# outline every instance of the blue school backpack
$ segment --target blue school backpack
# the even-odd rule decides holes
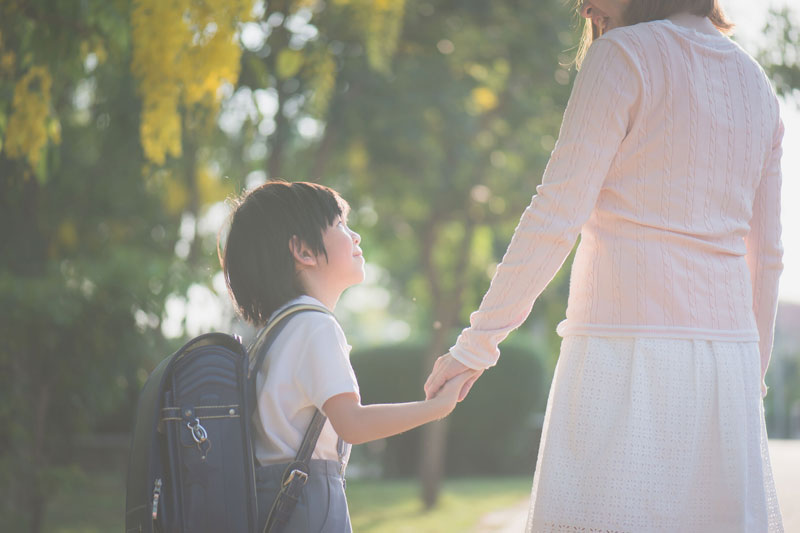
[[[255,460],[252,441],[251,422],[256,405],[255,379],[269,347],[293,314],[306,311],[330,313],[326,308],[299,303],[285,309],[260,331],[250,349],[246,350],[238,338],[222,333],[210,333],[194,338],[159,364],[146,381],[139,397],[129,459],[126,498],[126,533],[135,532],[205,532],[250,533],[260,530],[255,484]],[[295,461],[286,469],[282,491],[272,508],[264,531],[277,532],[288,522],[300,492],[308,477],[308,463],[326,418],[317,409]]]

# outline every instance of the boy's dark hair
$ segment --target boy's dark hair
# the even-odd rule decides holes
[[[265,324],[273,312],[289,301],[304,293],[296,277],[294,258],[289,247],[290,240],[296,236],[317,254],[327,255],[323,242],[323,233],[340,216],[346,216],[350,207],[333,189],[313,183],[299,182],[271,181],[239,197],[232,214],[224,252],[218,251],[227,286],[235,306],[244,319],[257,326]]]

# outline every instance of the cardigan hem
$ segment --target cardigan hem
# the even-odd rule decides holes
[[[695,339],[740,342],[759,342],[760,338],[757,330],[751,329],[728,330],[685,327],[646,325],[641,326],[631,325],[617,325],[582,323],[575,323],[566,319],[558,324],[556,331],[559,336],[578,335],[610,337],[634,337],[684,339]]]

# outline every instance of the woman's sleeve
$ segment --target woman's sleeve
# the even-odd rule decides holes
[[[574,245],[581,227],[591,214],[603,183],[621,143],[629,131],[641,99],[642,79],[634,61],[617,42],[604,38],[593,43],[576,78],[566,110],[557,142],[531,204],[524,211],[507,250],[477,311],[470,316],[470,326],[463,331],[450,351],[453,357],[473,369],[492,367],[499,357],[498,344],[527,318],[536,299],[559,270]]]
[[[782,175],[781,170],[782,142],[784,130],[783,124],[779,118],[773,139],[772,150],[763,170],[761,180],[755,194],[749,232],[745,239],[747,264],[750,271],[753,294],[753,310],[760,338],[759,344],[761,360],[762,396],[766,394],[766,388],[763,381],[769,362],[773,345],[774,329],[778,298],[778,280],[783,269],[780,212]]]

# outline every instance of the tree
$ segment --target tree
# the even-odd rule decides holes
[[[427,363],[420,373],[426,376],[436,356],[445,353],[468,312],[475,309],[524,206],[529,203],[554,141],[568,94],[569,72],[558,64],[569,62],[564,51],[574,43],[568,14],[560,2],[535,3],[515,2],[417,2],[408,12],[390,76],[380,76],[353,63],[345,66],[339,77],[348,87],[331,101],[338,138],[332,152],[340,154],[331,165],[329,175],[358,206],[368,206],[374,225],[364,231],[356,210],[354,225],[364,232],[367,254],[390,271],[400,293],[415,302],[416,328],[429,334]],[[421,467],[424,501],[428,507],[435,504],[443,466],[445,423],[426,427],[425,458]],[[547,312],[547,298],[538,311]]]
[[[196,224],[205,209],[235,190],[223,176],[236,156],[216,125],[220,104],[236,85],[240,67],[239,27],[253,14],[251,2],[78,0],[0,2],[0,219],[8,229],[0,242],[0,292],[4,301],[0,329],[0,423],[9,430],[0,436],[0,493],[3,529],[41,531],[47,499],[70,474],[69,461],[73,437],[123,405],[131,406],[144,378],[157,360],[175,343],[164,339],[160,329],[168,296],[184,293],[197,279],[206,282],[213,258],[197,235]],[[403,2],[385,2],[373,10],[370,1],[334,2],[373,23],[372,12],[385,14]],[[331,73],[329,66],[310,76],[318,90]],[[310,102],[323,114],[322,90]],[[314,2],[283,3],[292,11]],[[130,418],[124,417],[117,427],[129,428]],[[387,50],[379,50],[371,55],[380,59]]]
[[[40,531],[48,498],[71,473],[70,456],[74,436],[133,400],[154,361],[171,348],[159,331],[167,295],[184,290],[195,274],[174,254],[184,202],[180,193],[144,156],[158,161],[159,140],[166,136],[148,119],[140,121],[141,109],[132,72],[129,1],[33,1],[0,3],[0,168],[0,218],[6,229],[0,242],[0,293],[3,299],[0,351],[0,422],[6,430],[0,438],[0,492],[2,529]],[[173,37],[185,21],[180,18],[157,21]],[[194,113],[181,112],[181,119],[190,121],[203,114],[202,105],[186,97]],[[116,427],[129,428],[130,419],[125,415]],[[182,88],[193,88],[186,80],[181,80]]]
[[[780,10],[772,10],[764,31],[770,46],[761,50],[759,60],[774,83],[778,94],[785,97],[797,96],[796,91],[800,91],[800,27],[797,22],[797,13],[787,7]],[[795,98],[797,103],[800,104],[800,99]]]
[[[270,2],[254,32],[262,36],[245,42],[240,94],[270,100],[269,111],[246,121],[232,137],[242,144],[244,160],[262,141],[265,145],[262,176],[318,179],[341,190],[355,204],[354,225],[364,232],[370,259],[387,268],[398,292],[415,305],[411,323],[430,338],[425,375],[435,356],[445,352],[457,326],[475,306],[488,281],[487,269],[497,261],[524,206],[528,203],[553,144],[568,93],[569,73],[558,64],[570,61],[563,51],[574,43],[569,17],[559,2],[530,6],[520,2],[496,3],[334,1],[325,5],[313,2]],[[442,472],[444,423],[431,428],[426,445],[426,463],[422,466],[425,502],[434,505]],[[562,315],[566,299],[557,294],[537,306],[537,313]],[[304,135],[301,126],[310,120],[318,126],[314,135]],[[563,282],[553,290],[564,293]]]
[[[345,82],[338,76],[346,64],[354,63],[373,72],[385,74],[396,48],[403,19],[406,0],[386,0],[378,3],[368,0],[333,0],[329,3],[312,0],[281,0],[267,3],[259,17],[246,28],[251,39],[246,39],[240,88],[260,101],[268,101],[271,106],[257,105],[259,113],[254,119],[260,131],[250,133],[248,142],[265,144],[264,172],[271,180],[289,175],[304,175],[316,180],[330,156],[330,147],[337,128],[330,126],[336,111],[328,106],[335,91],[343,91]],[[301,123],[310,120],[318,124],[322,137],[304,135],[298,128]],[[298,161],[295,156],[306,149],[312,154],[309,162]]]

